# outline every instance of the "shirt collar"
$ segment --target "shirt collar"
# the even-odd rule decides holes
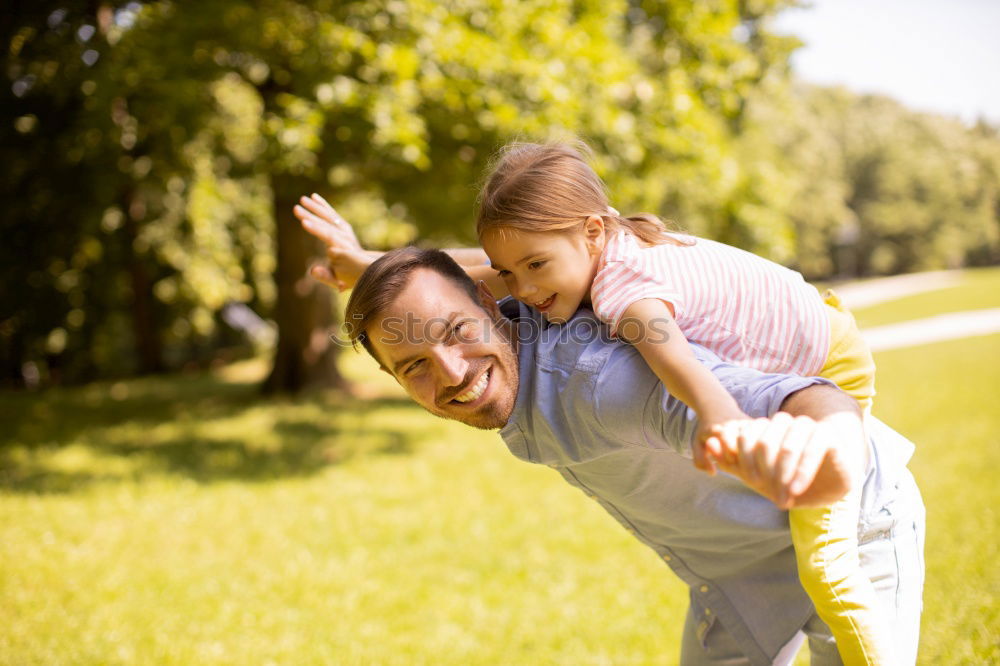
[[[601,257],[602,263],[615,262],[619,262],[624,261],[630,250],[630,245],[634,245],[634,238],[627,232],[623,230],[619,230],[609,235]]]

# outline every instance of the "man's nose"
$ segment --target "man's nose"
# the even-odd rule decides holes
[[[459,386],[464,380],[468,372],[469,364],[462,354],[460,349],[455,346],[442,346],[439,351],[436,366],[444,387]]]

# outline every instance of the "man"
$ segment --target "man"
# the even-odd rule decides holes
[[[855,402],[824,381],[767,374],[724,364],[703,349],[696,352],[748,414],[762,419],[734,425],[723,436],[739,443],[738,459],[715,461],[728,475],[709,476],[695,469],[687,457],[697,424],[687,407],[669,395],[633,348],[608,339],[592,314],[583,310],[563,327],[547,327],[537,314],[511,300],[499,306],[481,285],[478,292],[462,269],[443,252],[407,248],[382,255],[360,275],[345,315],[352,340],[364,346],[418,404],[434,414],[481,428],[497,428],[512,453],[523,460],[552,466],[571,484],[580,488],[659,555],[690,588],[691,602],[683,630],[682,664],[789,664],[805,634],[809,638],[813,664],[840,664],[834,642],[798,582],[786,516],[774,503],[787,507],[826,504],[842,496],[854,482],[864,484],[859,530],[863,568],[872,577],[887,613],[895,615],[895,637],[901,664],[915,661],[922,588],[923,506],[905,464],[913,446],[878,422],[865,442]],[[862,482],[855,471],[867,452],[870,457]],[[316,275],[331,284],[346,273]]]

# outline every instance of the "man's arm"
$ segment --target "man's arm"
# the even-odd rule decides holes
[[[715,429],[719,442],[708,442],[708,449],[724,453],[712,457],[716,464],[783,508],[827,505],[839,499],[860,479],[868,448],[861,432],[860,413],[854,401],[826,380],[763,372],[724,362],[707,349],[693,344],[694,354],[715,376],[750,419],[730,421]],[[660,439],[684,454],[689,454],[699,425],[690,410],[659,384],[657,406],[649,405],[640,413],[634,408],[636,391],[654,376],[633,359],[627,363],[610,364],[622,370],[612,374],[614,389],[601,393],[606,406],[630,416],[615,419],[625,424],[640,421],[641,437],[649,441]],[[633,386],[633,391],[622,391],[624,385]]]
[[[716,434],[720,441],[707,447],[712,451],[736,451],[732,460],[713,456],[714,463],[781,507],[828,505],[843,496],[855,481],[847,462],[863,464],[866,447],[860,432],[859,410],[852,399],[824,379],[761,372],[753,369],[724,362],[707,349],[692,344],[694,355],[734,398],[741,410],[752,418],[725,422]],[[603,364],[593,391],[594,411],[609,437],[638,446],[668,447],[683,456],[691,456],[699,425],[693,411],[668,391],[637,352],[628,345],[616,346]]]
[[[867,437],[863,424],[861,411],[856,401],[840,389],[830,385],[815,385],[789,395],[782,405],[782,411],[795,416],[809,417],[822,425],[831,439],[829,447],[811,487],[802,485],[791,488],[791,493],[798,496],[797,506],[823,505],[839,499],[851,489],[862,482],[868,459]],[[825,496],[835,495],[831,501],[825,501]]]
[[[720,468],[738,477],[756,491],[769,498],[782,508],[818,506],[828,505],[841,498],[862,479],[867,455],[867,449],[860,411],[852,398],[833,386],[817,384],[796,391],[785,398],[778,413],[771,418],[731,422],[716,429],[716,435],[728,445],[724,448],[736,449],[737,455],[716,460]]]

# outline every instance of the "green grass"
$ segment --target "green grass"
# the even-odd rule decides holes
[[[868,307],[852,310],[860,327],[866,328],[931,316],[944,313],[1000,307],[1000,267],[963,270],[960,283],[954,286],[933,290]]]
[[[922,626],[921,664],[1000,664],[1000,573],[997,568],[1000,546],[1000,485],[997,481],[1000,457],[997,439],[1000,432],[1000,411],[997,407],[1000,384],[1000,334],[877,353],[878,393],[875,414],[913,440],[918,447],[910,466],[920,486],[927,509],[927,522],[925,610]]]
[[[265,370],[260,362],[234,365],[217,374],[147,379],[36,394],[2,394],[0,403],[0,664],[674,664],[686,602],[685,590],[662,563],[600,509],[547,468],[523,464],[510,456],[497,436],[433,418],[403,399],[387,377],[353,354],[348,368],[371,401],[329,393],[273,402],[260,400],[252,383]],[[1000,366],[1000,335],[879,353],[877,414],[918,443],[912,467],[928,505],[927,580],[921,664],[1000,662],[998,544],[1000,410],[995,407]]]
[[[496,435],[435,419],[395,395],[364,403],[331,394],[271,403],[258,401],[253,384],[204,376],[153,379],[30,395],[5,394],[2,417],[8,425],[0,461],[0,663],[351,664],[646,663],[652,655],[673,653],[684,602],[680,588],[658,561],[593,504],[546,469],[525,465],[511,458]]]

